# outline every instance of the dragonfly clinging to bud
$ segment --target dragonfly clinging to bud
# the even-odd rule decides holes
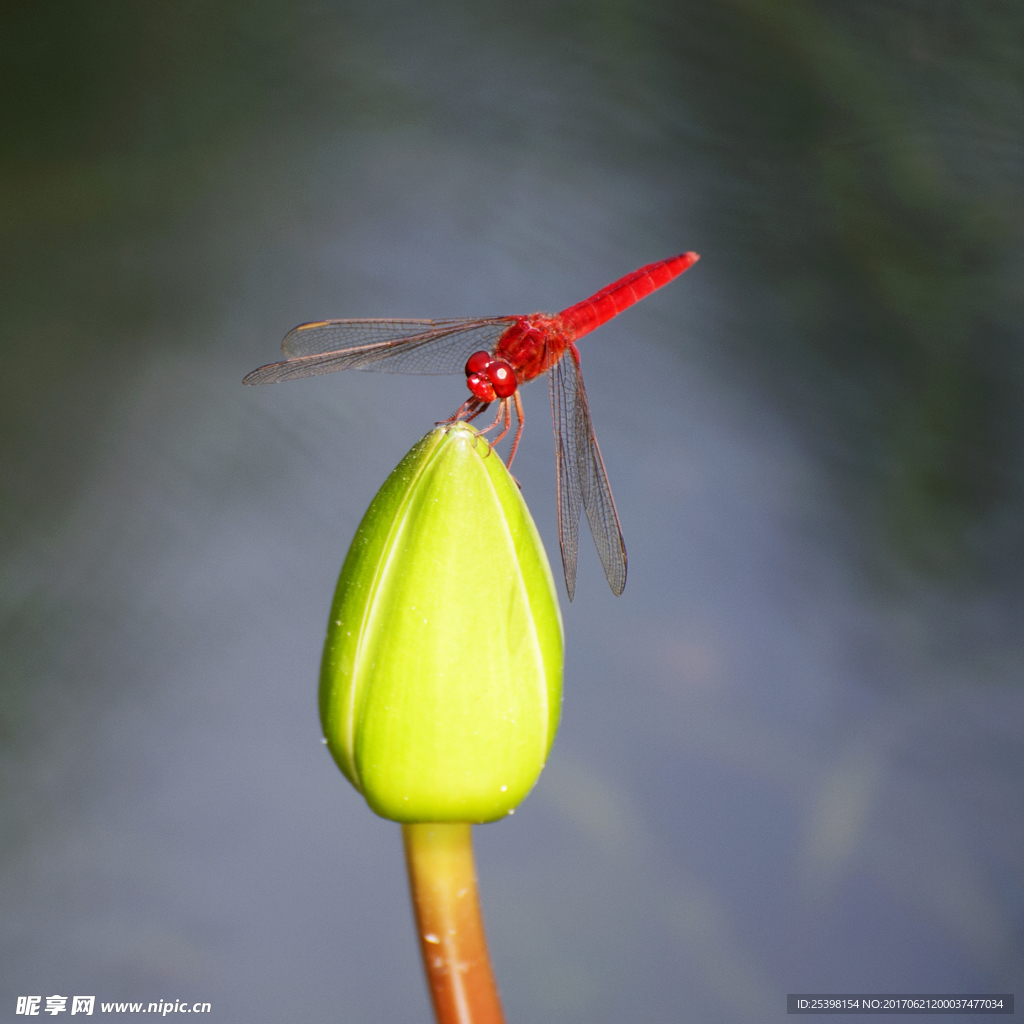
[[[347,369],[402,373],[445,374],[464,372],[470,396],[448,421],[473,420],[494,402],[499,402],[497,417],[482,433],[498,430],[491,446],[503,439],[511,428],[513,405],[516,413],[517,428],[508,460],[510,466],[521,438],[525,417],[519,386],[543,374],[548,373],[555,441],[560,546],[568,596],[574,598],[581,508],[585,512],[610,588],[618,596],[625,587],[627,560],[619,520],[590,417],[576,341],[680,275],[700,258],[690,251],[640,268],[560,313],[442,320],[346,319],[311,322],[295,328],[281,342],[286,359],[255,369],[242,382],[253,386]]]

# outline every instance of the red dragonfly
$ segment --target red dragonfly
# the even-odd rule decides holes
[[[499,404],[497,417],[483,433],[501,428],[490,446],[496,445],[511,429],[511,408],[514,403],[518,426],[507,463],[511,465],[524,427],[524,412],[518,386],[546,372],[549,380],[555,443],[560,544],[569,601],[574,597],[581,507],[585,512],[612,593],[621,595],[626,581],[627,559],[619,520],[589,413],[576,341],[684,272],[700,258],[691,251],[640,268],[560,313],[438,320],[352,319],[318,321],[297,326],[281,342],[286,360],[259,367],[244,378],[243,384],[257,385],[348,369],[403,373],[442,374],[465,372],[470,396],[446,422],[471,421],[496,400]]]

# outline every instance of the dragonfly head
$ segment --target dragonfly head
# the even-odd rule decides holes
[[[489,403],[497,399],[505,399],[514,394],[518,386],[515,371],[509,363],[501,359],[494,359],[490,353],[481,350],[471,355],[467,361],[465,369],[469,389],[474,396],[484,402]]]

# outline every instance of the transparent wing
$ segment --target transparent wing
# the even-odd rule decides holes
[[[565,365],[571,360],[563,358],[548,370],[555,447],[559,537],[567,592],[571,602],[574,598],[578,551],[578,536],[581,505],[581,490],[575,453],[575,386],[570,390],[565,384],[566,377],[575,373]]]
[[[288,359],[260,367],[242,379],[248,385],[271,383],[349,369],[399,373],[444,374],[461,372],[469,355],[480,349],[491,350],[503,332],[516,321],[516,317],[444,319],[440,320],[383,320],[377,319],[320,321],[301,325],[290,332],[282,342],[282,350]]]
[[[609,584],[614,594],[621,595],[626,582],[627,558],[618,517],[600,450],[595,437],[584,388],[578,353],[571,344],[566,356],[551,368],[549,375],[555,445],[560,541],[567,591],[571,602],[574,595],[577,563],[580,510],[584,510]]]

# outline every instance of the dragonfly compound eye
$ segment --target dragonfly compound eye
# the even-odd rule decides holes
[[[492,360],[486,368],[486,374],[492,383],[495,394],[500,398],[509,398],[517,389],[517,383],[515,373],[511,365],[501,360]]]
[[[480,350],[472,354],[467,361],[465,368],[465,372],[467,377],[473,374],[481,374],[485,372],[488,366],[492,361],[492,357],[489,352]]]

